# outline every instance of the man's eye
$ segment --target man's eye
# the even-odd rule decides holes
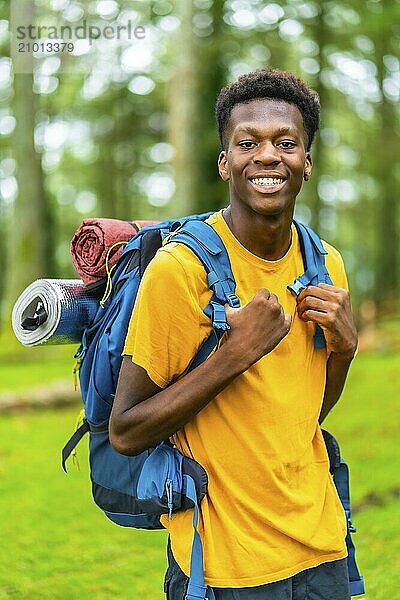
[[[239,142],[239,146],[243,148],[248,149],[254,148],[255,144],[256,146],[255,142],[248,140],[243,141]]]
[[[286,140],[279,143],[278,146],[283,148],[286,149],[291,149],[295,147],[295,142],[288,140]]]

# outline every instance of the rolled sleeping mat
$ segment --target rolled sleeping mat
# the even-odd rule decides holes
[[[100,281],[107,276],[107,264],[109,268],[116,264],[123,250],[124,243],[133,237],[144,227],[158,223],[155,221],[142,221],[130,222],[116,219],[104,218],[90,218],[84,220],[75,233],[70,246],[72,260],[78,274],[87,286]]]
[[[35,281],[24,290],[15,303],[12,314],[12,326],[17,339],[24,345],[29,347],[44,344],[60,345],[80,342],[84,330],[93,320],[99,307],[99,299],[89,292],[81,280],[47,279],[40,279]]]

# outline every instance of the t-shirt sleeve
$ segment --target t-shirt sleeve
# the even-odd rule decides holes
[[[137,298],[130,322],[123,354],[132,356],[132,361],[146,370],[147,374],[159,387],[164,388],[186,371],[202,341],[202,331],[200,325],[202,310],[199,304],[198,294],[192,278],[188,276],[182,263],[168,249],[162,249],[156,255],[147,268],[140,284]]]

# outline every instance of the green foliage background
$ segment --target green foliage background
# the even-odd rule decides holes
[[[68,251],[69,241],[83,217],[97,216],[156,219],[215,209],[227,204],[227,189],[217,176],[216,163],[219,147],[213,117],[215,99],[221,86],[247,71],[269,65],[294,71],[319,92],[322,108],[321,130],[313,145],[314,171],[298,201],[298,217],[312,224],[326,240],[339,247],[345,260],[356,308],[372,300],[380,315],[397,312],[399,292],[399,217],[398,200],[400,183],[399,142],[400,73],[399,52],[400,0],[287,1],[276,3],[263,0],[117,0],[90,2],[86,0],[0,0],[0,223],[5,234],[0,241],[0,267],[4,273],[0,287],[4,316],[23,288],[37,276],[74,276]],[[46,57],[35,60],[34,74],[20,74],[10,55],[15,28],[28,14],[33,23],[66,22],[77,28],[84,16],[92,23],[114,25],[127,16],[145,28],[144,40],[101,40],[72,58]]]

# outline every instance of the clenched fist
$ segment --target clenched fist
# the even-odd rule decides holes
[[[267,289],[261,289],[247,305],[237,309],[225,305],[227,320],[231,328],[228,333],[227,343],[231,344],[233,349],[237,353],[238,359],[244,361],[247,369],[265,355],[272,351],[289,332],[291,323],[291,315],[286,315],[275,294],[271,294]]]

